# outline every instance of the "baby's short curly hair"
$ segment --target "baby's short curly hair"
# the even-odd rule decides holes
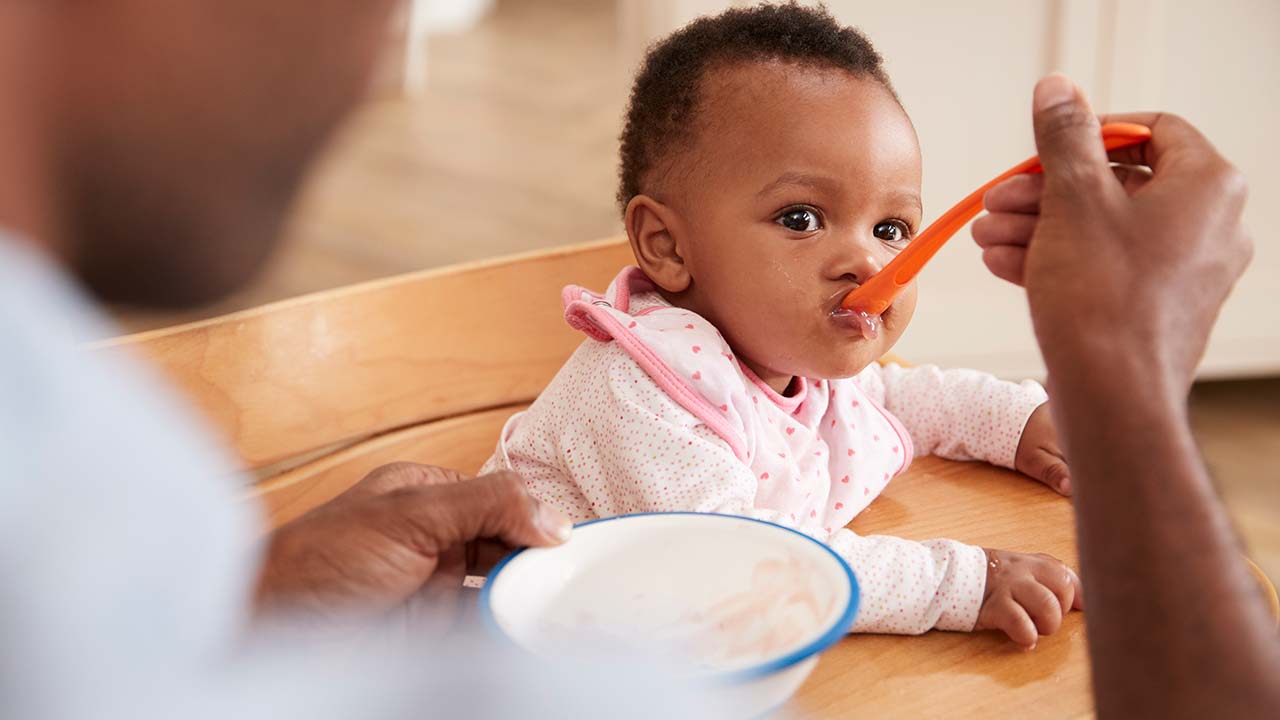
[[[804,7],[793,1],[780,4],[763,4],[749,8],[731,9],[715,16],[699,18],[650,48],[635,79],[620,140],[620,183],[617,198],[623,213],[632,198],[639,194],[648,174],[661,164],[674,149],[692,138],[701,82],[710,68],[728,63],[778,60],[843,69],[858,76],[871,77],[893,93],[892,85],[882,66],[882,58],[859,29],[840,25],[824,7]]]

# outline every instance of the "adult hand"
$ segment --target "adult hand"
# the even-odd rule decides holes
[[[1018,176],[988,191],[984,201],[990,213],[974,222],[973,233],[993,274],[1026,287],[1036,333],[1052,378],[1057,373],[1074,369],[1085,372],[1120,359],[1140,358],[1151,381],[1178,395],[1187,390],[1220,307],[1251,256],[1251,243],[1240,221],[1247,191],[1242,177],[1189,123],[1171,114],[1111,115],[1100,120],[1138,123],[1150,127],[1154,136],[1146,144],[1110,152],[1110,159],[1128,166],[1146,166],[1150,173],[1128,167],[1114,173],[1099,135],[1100,122],[1077,87],[1062,75],[1050,75],[1036,84],[1033,123],[1044,174]]]
[[[522,478],[510,472],[469,479],[454,471],[423,465],[399,463],[380,467],[343,495],[282,527],[272,535],[258,591],[259,606],[265,610],[285,613],[294,618],[329,620],[346,616],[375,614],[404,609],[412,620],[424,614],[432,621],[452,614],[466,570],[483,554],[482,540],[494,541],[503,546],[542,546],[559,544],[567,539],[572,527],[567,517],[529,496]]]
[[[1251,255],[1251,244],[1239,221],[1246,193],[1242,178],[1191,125],[1172,115],[1117,115],[1101,119],[1142,123],[1153,130],[1148,144],[1111,153],[1111,161],[1150,169],[1113,171],[1099,139],[1099,124],[1078,89],[1062,76],[1049,76],[1036,85],[1033,122],[1045,176],[1015,178],[989,191],[985,201],[991,213],[974,224],[974,234],[993,273],[1026,287],[1036,331],[1048,369],[1053,419],[1070,466],[1080,557],[1090,615],[1087,629],[1098,717],[1271,717],[1280,705],[1280,652],[1265,608],[1241,559],[1238,540],[1214,492],[1186,419],[1186,392],[1220,306]]]

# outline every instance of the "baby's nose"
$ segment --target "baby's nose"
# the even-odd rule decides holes
[[[838,276],[862,284],[882,269],[885,263],[876,253],[867,248],[859,246],[855,246],[847,249],[838,262]]]

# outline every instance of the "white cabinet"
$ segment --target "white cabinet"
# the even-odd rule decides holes
[[[1274,230],[1280,226],[1280,142],[1273,134],[1280,129],[1280,4],[1271,0],[1184,0],[988,0],[957,3],[922,0],[829,0],[828,7],[843,21],[864,29],[885,57],[891,77],[917,127],[924,153],[926,222],[993,175],[1034,152],[1029,116],[1030,96],[1035,79],[1056,68],[1070,73],[1090,94],[1098,112],[1157,109],[1176,112],[1193,120],[1250,179],[1251,197],[1246,216],[1258,246],[1255,261],[1226,306],[1206,356],[1202,374],[1213,377],[1280,373],[1280,251]],[[967,231],[960,232],[921,276],[921,307],[897,351],[917,361],[982,368],[1007,376],[1038,376],[1043,372],[1021,291],[989,276]],[[630,27],[631,54],[638,54],[644,42],[698,15],[730,6],[722,0],[619,0],[619,19]],[[985,318],[981,328],[969,325],[974,316]]]

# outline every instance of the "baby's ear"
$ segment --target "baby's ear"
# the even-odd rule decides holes
[[[673,209],[646,195],[635,195],[627,205],[624,222],[633,252],[639,266],[652,281],[667,292],[678,293],[688,289],[690,278],[678,238],[678,219]]]

